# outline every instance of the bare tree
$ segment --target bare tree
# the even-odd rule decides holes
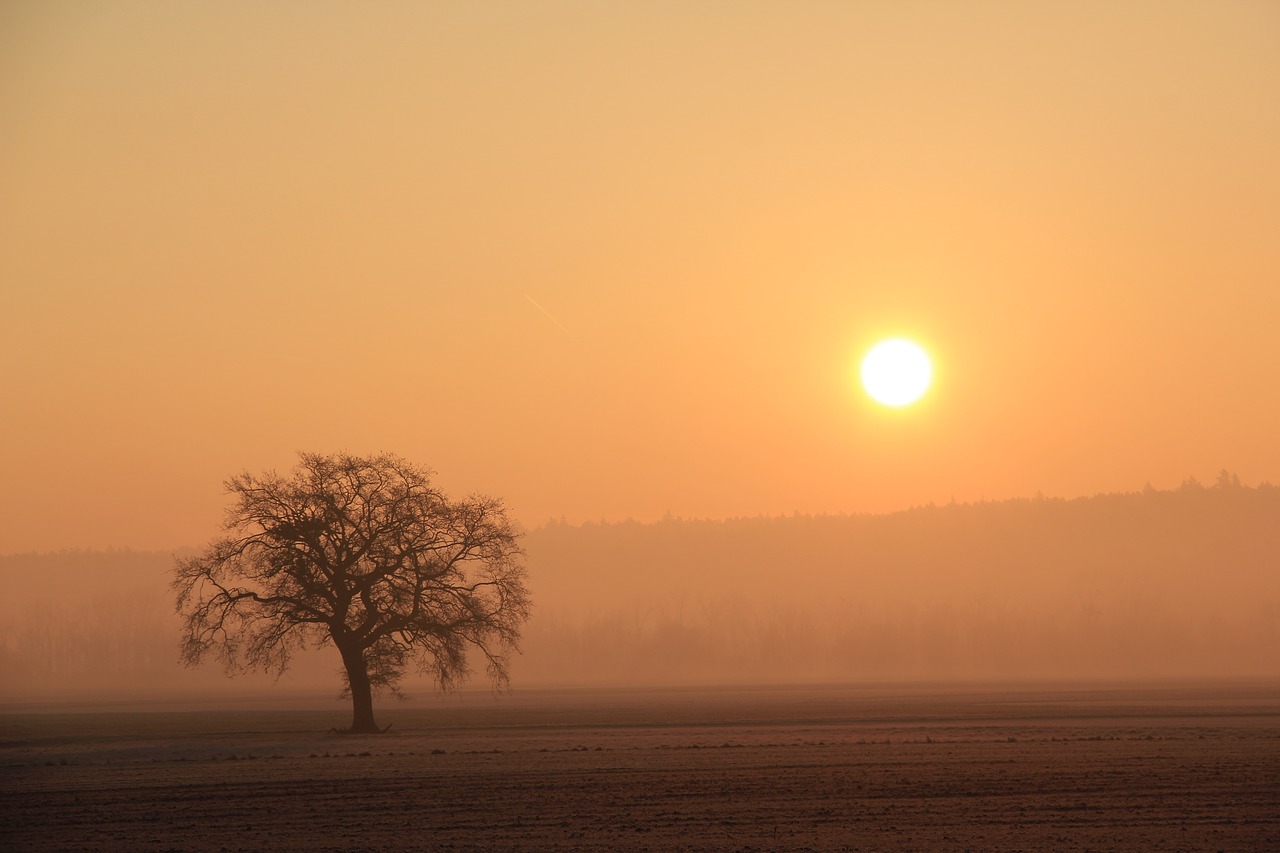
[[[475,649],[487,662],[488,674],[499,684],[508,682],[508,654],[515,649],[529,606],[519,535],[499,500],[476,496],[453,502],[429,484],[430,473],[397,457],[302,454],[292,476],[239,474],[225,483],[236,503],[228,510],[223,536],[197,557],[177,560],[173,587],[184,623],[182,659],[193,666],[212,653],[232,672],[258,668],[279,674],[287,669],[292,653],[306,646],[333,644],[341,656],[354,712],[351,732],[376,732],[371,695],[379,688],[398,694],[397,685],[411,661],[446,690],[468,676],[468,652]]]

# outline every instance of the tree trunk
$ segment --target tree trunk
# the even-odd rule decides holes
[[[381,731],[374,721],[372,701],[372,690],[363,649],[342,650],[342,655],[347,674],[349,688],[353,704],[353,721],[349,731],[356,733],[375,733]]]

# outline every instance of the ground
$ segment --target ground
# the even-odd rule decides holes
[[[641,850],[666,851],[783,850],[917,851],[938,850],[1280,850],[1280,684],[1221,684],[1129,687],[816,687],[759,689],[517,692],[509,695],[470,694],[409,707],[383,703],[380,721],[393,727],[384,735],[340,735],[328,729],[345,721],[338,710],[103,711],[68,713],[14,709],[0,715],[0,847],[12,851]]]

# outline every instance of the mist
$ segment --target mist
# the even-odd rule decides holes
[[[842,683],[926,680],[1176,679],[1280,676],[1280,488],[1247,486],[1225,473],[1211,488],[1189,481],[1176,490],[921,507],[887,515],[784,516],[734,519],[543,525],[524,536],[534,610],[512,670],[512,687]],[[339,657],[332,647],[300,652],[283,678],[251,673],[228,680],[218,664],[188,670],[178,663],[179,624],[169,590],[174,554],[119,550],[10,555],[0,559],[0,574],[9,593],[0,604],[0,697],[6,702],[126,699],[309,692],[337,696]],[[411,678],[405,685],[411,698],[435,692],[429,681]]]
[[[1072,501],[1043,499],[929,507],[884,516],[821,516],[545,527],[529,538],[537,612],[530,624],[522,670],[531,681],[712,683],[929,679],[1168,678],[1280,674],[1280,579],[1273,570],[1280,552],[1280,489],[1243,487],[1228,476],[1211,489],[1191,481],[1175,491],[1105,495]]]

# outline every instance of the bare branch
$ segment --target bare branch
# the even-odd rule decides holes
[[[348,685],[360,715],[360,696],[375,688],[395,690],[411,660],[446,689],[467,677],[467,649],[477,649],[495,683],[506,683],[508,657],[514,651],[530,608],[518,532],[500,501],[478,495],[453,502],[430,485],[430,473],[396,457],[301,454],[299,464],[289,477],[241,473],[225,482],[234,502],[227,512],[223,538],[214,541],[202,555],[176,562],[173,585],[178,611],[184,615],[183,660],[192,666],[212,653],[231,671],[258,668],[283,673],[293,652],[308,643],[331,641],[343,655]]]

